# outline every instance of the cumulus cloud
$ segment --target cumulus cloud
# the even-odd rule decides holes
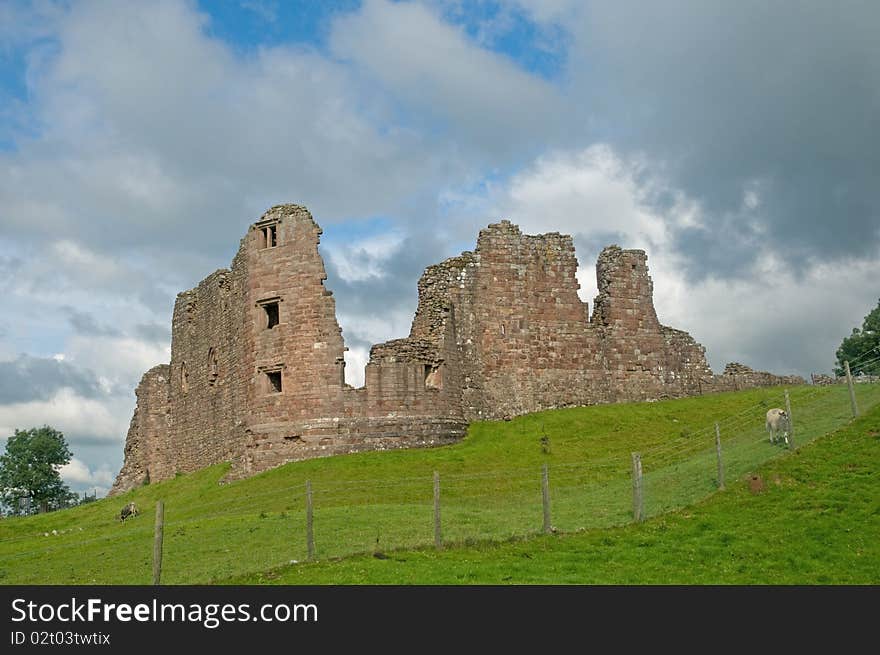
[[[75,457],[72,457],[69,463],[60,468],[59,472],[63,480],[69,484],[73,489],[78,490],[96,488],[102,496],[112,485],[116,475],[106,467],[95,470],[90,469],[86,463]]]
[[[355,282],[384,277],[387,273],[385,267],[386,262],[397,254],[404,240],[402,235],[391,232],[332,247],[324,247],[325,251],[340,278],[345,281]]]
[[[99,336],[84,337],[78,334],[68,339],[65,355],[68,362],[82,366],[87,365],[100,372],[100,379],[103,385],[112,391],[119,392],[133,388],[147,370],[159,364],[170,362],[170,343],[156,343],[129,337]]]
[[[71,387],[63,387],[44,400],[32,400],[0,404],[0,437],[10,437],[15,430],[48,424],[64,433],[70,444],[115,443],[118,447],[124,440],[135,400],[116,396],[100,397],[86,397],[79,395]]]
[[[855,262],[845,269],[830,264],[816,264],[802,276],[794,275],[781,258],[768,253],[757,262],[748,279],[729,279],[711,278],[691,285],[680,275],[677,298],[672,303],[668,297],[662,309],[670,320],[684,322],[707,347],[712,365],[718,370],[728,361],[740,361],[758,368],[780,372],[794,372],[808,378],[811,372],[830,372],[835,362],[834,354],[841,341],[876,301],[875,264],[869,261]]]
[[[417,3],[392,3],[385,0],[366,0],[360,11],[340,18],[334,24],[331,34],[331,45],[335,54],[350,61],[367,75],[391,91],[397,99],[417,112],[418,120],[441,121],[464,148],[473,143],[496,155],[507,155],[556,137],[567,108],[557,88],[537,77],[522,70],[504,57],[484,49],[469,39],[465,32],[449,24],[427,6]],[[537,115],[543,123],[537,130],[534,122]]]
[[[386,100],[339,63],[306,48],[266,47],[244,56],[205,34],[208,18],[182,3],[169,2],[129,4],[86,2],[74,4],[57,24],[54,52],[32,66],[30,89],[32,110],[38,118],[39,141],[20,141],[15,151],[0,154],[0,192],[6,236],[22,242],[42,241],[49,235],[64,246],[63,255],[76,259],[83,244],[105,254],[133,251],[158,243],[178,254],[178,269],[199,254],[223,252],[240,237],[244,227],[273,202],[295,200],[307,204],[325,223],[372,209],[399,209],[403,200],[432,186],[427,183],[460,162],[454,151],[394,123]]]

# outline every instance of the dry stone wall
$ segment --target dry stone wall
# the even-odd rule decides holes
[[[232,461],[232,477],[247,476],[291,461],[349,452],[445,444],[463,437],[469,421],[509,417],[543,409],[628,400],[645,400],[764,385],[803,382],[731,364],[721,376],[712,374],[703,347],[685,332],[660,325],[653,304],[653,290],[645,252],[610,246],[601,252],[597,265],[598,290],[593,313],[578,296],[577,261],[571,236],[558,234],[526,235],[507,220],[490,225],[479,233],[476,249],[427,268],[418,284],[419,301],[409,337],[372,346],[363,388],[354,389],[344,382],[344,345],[318,247],[321,231],[306,208],[296,204],[272,207],[248,231],[230,268],[219,270],[176,299],[173,319],[171,363],[147,371],[137,390],[137,405],[126,442],[125,461],[111,494],[223,461]]]

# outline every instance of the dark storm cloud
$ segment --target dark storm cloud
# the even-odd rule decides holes
[[[880,20],[880,4],[873,2],[826,3],[707,2],[695,0],[669,3],[596,3],[575,24],[573,92],[596,119],[597,136],[625,151],[646,153],[651,160],[661,163],[670,183],[701,203],[708,231],[700,234],[685,228],[678,233],[678,246],[687,255],[692,275],[739,273],[755,254],[755,238],[773,243],[773,250],[798,269],[810,258],[830,260],[870,255],[880,243],[880,158],[880,42],[875,33]],[[752,187],[757,203],[744,207],[744,193]]]
[[[16,360],[0,362],[0,404],[7,404],[49,399],[55,392],[64,387],[72,388],[80,397],[91,398],[105,396],[94,374],[90,371],[78,368],[66,362],[48,358],[33,357],[28,355],[20,355]]]

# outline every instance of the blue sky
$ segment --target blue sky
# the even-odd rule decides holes
[[[347,346],[352,384],[360,381],[370,344],[406,335],[416,303],[416,283],[424,267],[473,246],[480,227],[505,217],[529,233],[556,231],[572,234],[578,251],[582,298],[591,303],[595,291],[594,256],[608,243],[647,249],[659,316],[664,323],[687,330],[704,345],[716,371],[732,360],[781,373],[830,371],[835,347],[877,302],[876,263],[880,245],[879,46],[873,30],[880,20],[876,3],[775,3],[684,0],[674,3],[555,0],[302,2],[146,0],[142,2],[15,0],[0,5],[0,335],[0,438],[43,421],[65,431],[77,460],[64,474],[75,488],[106,490],[119,467],[136,384],[144,370],[168,360],[174,295],[228,264],[248,226],[274,203],[305,203],[324,230],[322,249]]]

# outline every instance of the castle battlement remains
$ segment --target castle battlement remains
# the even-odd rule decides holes
[[[685,332],[661,325],[655,312],[645,252],[611,246],[601,251],[596,270],[599,292],[592,311],[578,296],[577,265],[572,237],[556,233],[528,236],[506,220],[481,230],[476,249],[427,268],[418,284],[419,301],[409,337],[372,346],[362,389],[344,383],[344,345],[318,244],[321,230],[305,207],[289,204],[272,207],[247,232],[229,269],[216,270],[195,288],[177,295],[173,314],[171,363],[148,370],[136,390],[137,404],[127,436],[124,463],[110,494],[229,460],[233,477],[243,477],[292,461],[358,451],[446,444],[462,438],[470,420],[503,418],[551,408],[676,397],[755,386],[804,383],[801,378],[779,377],[736,364],[717,376],[708,367],[704,348]]]

